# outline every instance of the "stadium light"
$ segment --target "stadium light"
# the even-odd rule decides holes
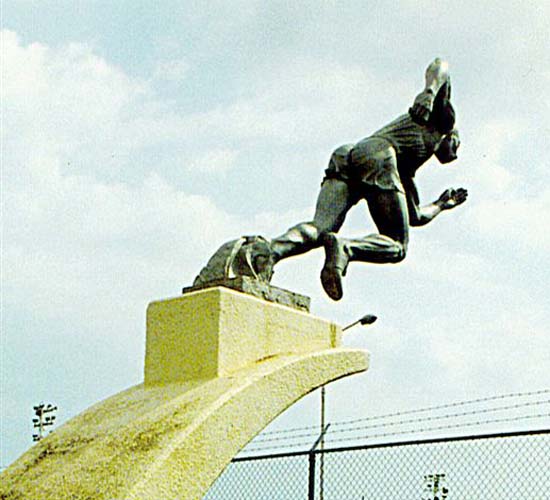
[[[33,424],[33,428],[38,429],[37,433],[33,435],[33,441],[37,442],[45,437],[45,428],[53,425],[55,421],[56,417],[53,412],[57,411],[57,407],[50,404],[45,405],[44,403],[40,403],[39,405],[33,406],[34,411],[37,418],[32,419]]]

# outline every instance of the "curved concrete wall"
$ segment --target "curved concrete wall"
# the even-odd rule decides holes
[[[307,342],[302,344],[296,328],[289,326],[297,352],[291,353],[281,346],[292,339],[281,338],[275,343],[278,353],[251,361],[235,370],[230,370],[226,362],[224,375],[173,381],[166,383],[147,383],[136,386],[95,405],[60,428],[32,448],[1,475],[0,498],[53,500],[70,499],[156,499],[200,499],[235,455],[275,417],[303,396],[318,387],[338,378],[368,369],[368,356],[366,352],[338,347],[340,336],[327,322],[310,317],[314,322],[301,318],[306,324],[305,338],[316,338],[312,349],[306,350]],[[154,349],[164,349],[161,320],[154,336],[148,331],[148,347],[148,353],[155,358]],[[173,331],[174,316],[170,308],[182,306],[179,299],[157,303]],[[222,291],[223,300],[213,302],[218,305],[229,297],[232,311],[237,303],[241,316],[243,303],[252,299],[233,292],[228,296]],[[277,330],[284,338],[285,329],[280,323],[282,317],[291,320],[296,312],[284,307],[276,312]],[[220,337],[229,342],[226,320],[217,324],[225,324],[210,338],[222,345]],[[245,351],[249,345],[239,340],[238,329],[230,328],[233,338]],[[280,306],[259,301],[253,307],[282,308]],[[157,377],[161,372],[161,363],[149,366]],[[167,371],[172,379],[179,371],[172,366]],[[185,324],[177,328],[185,342]],[[230,342],[231,355],[235,357],[235,344]],[[319,349],[323,338],[327,341],[324,349]],[[260,338],[266,327],[264,316]],[[219,352],[219,360],[228,358]],[[168,344],[175,340],[169,335]],[[183,366],[182,373],[189,373]],[[244,336],[250,338],[249,330]]]

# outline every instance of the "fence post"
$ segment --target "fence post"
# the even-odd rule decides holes
[[[309,470],[308,493],[308,500],[315,500],[315,453],[312,451],[310,451],[309,456]]]
[[[315,500],[315,465],[316,467],[315,458],[315,451],[320,442],[323,440],[324,436],[331,424],[325,425],[320,434],[318,438],[313,445],[310,450],[308,455],[309,457],[309,469],[308,492],[308,500]]]

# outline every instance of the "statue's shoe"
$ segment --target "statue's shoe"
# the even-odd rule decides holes
[[[336,301],[340,300],[343,295],[342,277],[345,273],[349,259],[345,251],[343,243],[340,242],[334,233],[323,233],[322,238],[325,251],[325,263],[321,273],[321,282],[325,291],[330,298]]]

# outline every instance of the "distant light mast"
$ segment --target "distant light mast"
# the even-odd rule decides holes
[[[38,429],[36,434],[33,434],[33,441],[37,442],[45,437],[45,429],[50,426],[54,424],[56,417],[53,412],[57,411],[57,406],[53,406],[50,404],[41,403],[38,405],[33,407],[36,416],[33,420],[33,428]]]

